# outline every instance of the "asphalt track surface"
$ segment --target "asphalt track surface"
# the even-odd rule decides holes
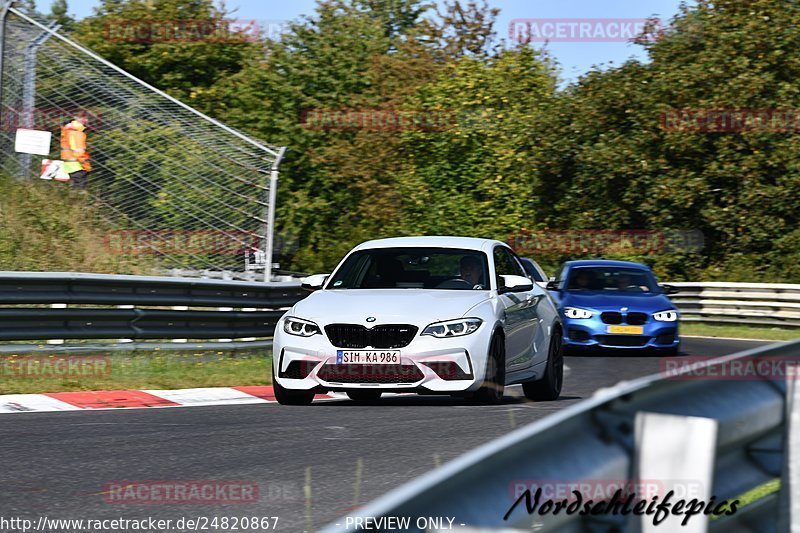
[[[345,400],[292,408],[273,404],[156,409],[13,414],[0,417],[0,518],[16,517],[74,519],[139,519],[149,517],[168,519],[233,516],[248,517],[278,516],[277,531],[292,533],[318,530],[355,508],[477,446],[590,396],[595,390],[626,380],[659,372],[659,357],[620,356],[567,356],[567,370],[562,398],[554,402],[531,403],[523,400],[518,386],[507,389],[505,402],[498,406],[477,406],[443,397],[406,396],[383,399],[378,405],[361,405]],[[240,480],[258,483],[259,497],[256,503],[233,505],[137,505],[110,503],[103,493],[106,483],[141,480]],[[682,355],[720,356],[766,344],[762,342],[702,339],[683,339]]]

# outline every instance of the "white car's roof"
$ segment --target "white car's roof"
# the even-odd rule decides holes
[[[401,237],[373,240],[365,242],[357,246],[355,250],[382,248],[411,247],[455,248],[460,249],[477,250],[486,251],[498,244],[506,244],[496,240],[479,238],[451,236],[416,236],[414,237]]]

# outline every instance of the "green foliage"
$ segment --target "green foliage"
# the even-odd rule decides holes
[[[703,231],[706,243],[702,257],[683,257],[690,268],[680,268],[671,257],[650,257],[647,262],[660,263],[672,276],[740,280],[800,280],[800,248],[797,235],[800,185],[797,133],[749,132],[665,131],[661,126],[661,114],[670,109],[798,109],[800,102],[797,80],[800,65],[794,53],[800,37],[798,5],[775,0],[749,2],[699,2],[696,8],[686,8],[661,37],[646,43],[653,61],[646,64],[632,61],[615,70],[591,72],[558,97],[538,140],[544,144],[539,201],[540,227],[690,229]]]
[[[248,58],[258,54],[261,47],[245,34],[228,24],[231,13],[215,6],[213,0],[102,0],[94,15],[77,23],[72,35],[82,43],[120,67],[179,98],[190,101],[217,81],[238,72]]]
[[[456,117],[456,124],[442,132],[403,134],[402,148],[408,156],[398,174],[398,192],[404,210],[394,223],[398,233],[413,233],[415,229],[434,234],[470,234],[504,239],[514,230],[525,226],[531,219],[532,196],[537,181],[533,160],[539,148],[531,144],[529,129],[554,90],[554,78],[546,62],[530,49],[506,51],[488,59],[464,56],[448,64],[434,81],[419,88],[408,104],[421,112],[431,110],[444,111]]]
[[[67,0],[53,0],[50,13],[48,18],[53,21],[57,22],[61,27],[61,31],[71,31],[74,26],[75,21],[68,13],[68,9],[69,9]]]
[[[683,8],[662,34],[641,41],[651,56],[650,62],[629,61],[616,68],[592,71],[564,90],[556,90],[557,76],[549,58],[527,46],[493,49],[495,11],[480,3],[450,1],[439,9],[424,0],[320,0],[314,15],[295,22],[281,39],[255,43],[120,43],[103,37],[108,22],[207,18],[218,21],[228,15],[207,0],[105,0],[96,15],[79,23],[76,36],[106,57],[153,84],[186,99],[204,111],[272,143],[291,146],[281,177],[278,218],[282,232],[298,236],[299,246],[287,266],[306,271],[330,269],[346,250],[361,240],[389,235],[450,233],[505,238],[524,229],[604,229],[701,230],[707,243],[701,253],[676,252],[642,255],[624,249],[610,250],[606,257],[647,261],[661,278],[748,281],[798,281],[800,277],[800,141],[797,133],[664,131],[661,114],[672,109],[800,109],[800,5],[782,0],[702,0]],[[417,114],[436,113],[454,117],[453,124],[440,130],[371,131],[316,128],[302,122],[303,111],[356,109]],[[166,180],[147,217],[177,217],[168,198],[181,192]],[[569,255],[545,254],[535,258],[552,269]],[[141,154],[168,165],[169,149],[159,154]],[[124,162],[129,169],[144,163]]]

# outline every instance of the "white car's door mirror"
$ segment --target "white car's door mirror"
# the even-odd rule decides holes
[[[529,278],[516,275],[501,275],[502,285],[499,289],[499,292],[503,293],[508,292],[523,292],[532,290],[533,286],[533,282]]]
[[[301,288],[308,291],[313,292],[318,290],[322,288],[330,274],[317,274],[315,275],[309,276],[301,280]]]

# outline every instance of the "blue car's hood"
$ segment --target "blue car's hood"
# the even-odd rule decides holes
[[[621,307],[628,307],[630,311],[638,311],[651,313],[676,308],[664,293],[650,293],[603,291],[563,291],[556,295],[561,308],[568,307],[576,307],[601,311],[612,310],[619,311]]]

